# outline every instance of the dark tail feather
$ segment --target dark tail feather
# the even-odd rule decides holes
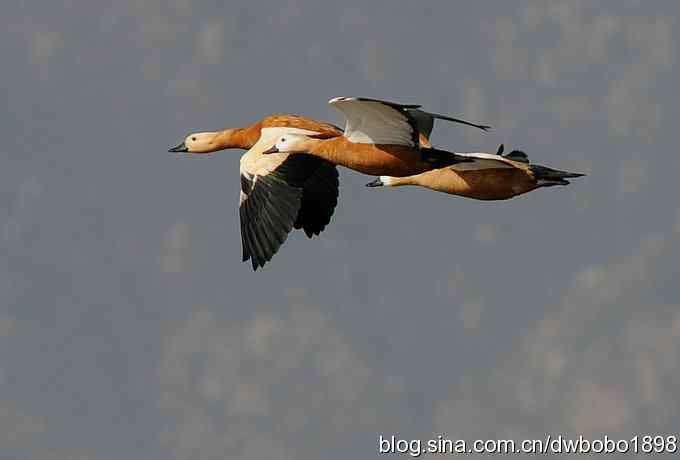
[[[528,156],[525,152],[517,150],[514,150],[509,153],[505,155],[505,157],[511,160],[528,164],[529,162]]]
[[[538,165],[531,165],[530,168],[540,187],[546,187],[558,185],[567,185],[571,183],[567,179],[576,178],[584,176],[586,174],[562,171]]]
[[[435,168],[441,168],[460,163],[473,162],[474,159],[451,152],[430,148],[421,148],[420,150],[424,161],[430,163]]]

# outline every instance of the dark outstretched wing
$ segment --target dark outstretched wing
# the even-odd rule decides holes
[[[256,176],[251,179],[244,175],[241,176],[242,190],[241,201],[239,209],[243,250],[243,261],[250,259],[254,270],[265,265],[273,256],[286,239],[293,226],[302,201],[302,190],[298,187],[291,186],[275,174],[270,174],[265,176]]]
[[[296,229],[302,228],[307,236],[311,238],[315,235],[319,235],[329,223],[337,204],[339,192],[339,181],[337,168],[333,164],[315,157],[307,156],[311,160],[317,160],[318,165],[316,169],[303,184],[303,194],[301,207],[294,225]]]
[[[239,211],[241,224],[241,234],[243,250],[243,262],[250,259],[254,270],[265,265],[280,248],[293,228],[302,228],[309,237],[320,233],[329,222],[337,203],[338,189],[338,174],[336,168],[331,164],[314,156],[293,154],[288,156],[280,165],[267,174],[250,176],[243,172],[241,176],[242,193]]]

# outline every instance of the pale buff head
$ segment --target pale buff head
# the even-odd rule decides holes
[[[309,142],[314,140],[307,136],[299,134],[285,134],[277,139],[276,143],[268,150],[263,153],[275,153],[279,152],[284,153],[305,153],[309,151]]]
[[[170,152],[201,153],[210,153],[224,148],[220,142],[220,138],[221,132],[201,132],[199,133],[193,133],[188,135],[182,143],[168,150]]]

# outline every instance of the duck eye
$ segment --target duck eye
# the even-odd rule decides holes
[[[192,137],[191,139],[192,141],[196,141],[196,137]]]
[[[285,138],[281,138],[281,142],[286,142],[286,138],[284,137]]]

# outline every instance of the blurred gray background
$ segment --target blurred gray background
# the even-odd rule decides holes
[[[680,231],[678,125],[678,3],[674,1],[537,1],[309,2],[147,0],[38,2],[9,0],[1,6],[0,217],[0,459],[203,459],[284,460],[374,458],[379,434],[416,438],[541,437],[547,432],[591,436],[678,432],[680,425]],[[492,133],[438,123],[433,143],[461,151],[495,151],[499,143],[525,150],[536,163],[590,174],[567,187],[540,190],[505,202],[484,203],[416,189],[366,189],[368,177],[343,169],[340,201],[331,225],[314,241],[294,232],[267,268],[256,273],[240,261],[238,150],[197,159],[167,154],[188,132],[244,126],[272,112],[293,112],[343,124],[341,115],[325,103],[333,96],[365,96],[422,104],[428,109],[492,124]]]

